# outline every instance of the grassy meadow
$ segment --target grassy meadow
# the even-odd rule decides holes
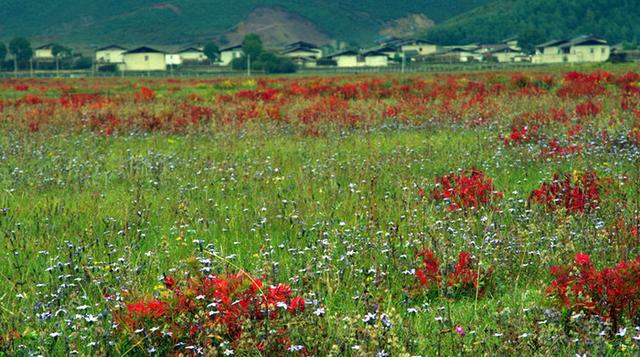
[[[354,356],[513,355],[637,355],[640,350],[640,262],[638,252],[640,169],[640,75],[624,71],[577,73],[556,72],[488,73],[395,77],[270,78],[256,81],[234,80],[27,80],[0,82],[0,315],[0,355],[350,355]],[[559,266],[567,267],[563,274],[550,271]]]

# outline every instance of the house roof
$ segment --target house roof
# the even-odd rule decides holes
[[[522,52],[511,47],[506,46],[505,47],[494,49],[487,52],[489,53],[522,53]]]
[[[444,49],[442,52],[438,52],[441,54],[448,53],[455,53],[468,52],[470,53],[474,51],[473,49],[470,49],[462,47],[452,47]]]
[[[200,49],[195,47],[189,47],[182,49],[176,52],[177,53],[181,53],[194,52],[203,53],[203,50]]]
[[[231,51],[242,48],[242,44],[237,44],[235,45],[234,45],[220,49],[220,52]]]
[[[113,49],[117,49],[127,51],[127,48],[114,44],[112,44],[110,45],[96,49],[96,51],[103,51]]]
[[[569,41],[565,44],[560,47],[567,47],[585,45],[607,45],[607,41],[603,39],[590,35],[587,35],[583,36],[577,37]]]
[[[319,47],[317,45],[307,42],[302,41],[299,41],[285,45],[284,49],[286,50],[292,48],[300,48],[315,49],[319,49]]]
[[[505,44],[483,44],[485,45],[480,45],[480,49],[485,49],[489,51],[501,50],[507,48],[509,48],[509,46]]]
[[[388,55],[386,53],[379,50],[369,50],[363,52],[362,55],[366,57],[371,56],[383,56],[388,57]]]
[[[558,46],[566,43],[570,41],[567,40],[553,40],[537,45],[536,48],[541,48]]]
[[[35,50],[42,49],[47,49],[51,48],[56,44],[52,43],[47,43],[49,44],[45,44],[38,47],[34,48]]]
[[[141,46],[143,47],[140,47],[124,52],[124,54],[128,54],[145,53],[165,53],[165,52],[149,47],[145,46]]]
[[[399,46],[410,45],[433,45],[435,44],[431,42],[423,39],[407,39],[409,40],[404,40],[399,42],[398,44]]]
[[[286,48],[280,53],[285,54],[298,51],[304,51],[316,53],[320,49],[316,47],[314,48],[302,46],[297,46],[293,47],[290,47]]]
[[[358,52],[351,50],[342,50],[344,51],[337,52],[329,56],[326,57],[329,58],[333,58],[341,56],[357,56],[358,54]]]

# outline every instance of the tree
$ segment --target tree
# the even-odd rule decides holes
[[[52,53],[54,57],[59,58],[64,58],[71,57],[72,53],[72,51],[70,48],[63,46],[59,44],[53,44],[52,47]]]
[[[245,55],[249,56],[254,59],[257,59],[263,51],[263,44],[261,38],[256,34],[249,34],[244,37],[242,44],[242,48]]]
[[[205,45],[203,52],[211,62],[214,62],[218,57],[219,52],[219,48],[215,43],[211,42],[210,42]]]
[[[536,45],[544,41],[545,37],[537,27],[529,23],[518,36],[518,43],[521,48],[526,52],[530,53],[534,52]]]
[[[33,50],[30,43],[27,39],[23,38],[15,38],[10,41],[9,45],[9,49],[12,55],[13,55],[17,62],[25,62],[30,60],[33,56]]]
[[[2,69],[3,64],[6,58],[7,53],[7,49],[6,45],[2,42],[0,42],[0,69]]]

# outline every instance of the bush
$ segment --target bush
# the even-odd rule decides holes
[[[416,276],[422,288],[428,292],[438,292],[443,289],[447,289],[449,293],[456,295],[475,296],[476,292],[479,296],[485,293],[486,288],[492,288],[491,279],[493,272],[493,268],[486,269],[478,267],[478,262],[473,261],[470,253],[466,252],[460,252],[458,259],[452,270],[445,265],[441,267],[438,259],[431,251],[427,249],[418,254],[417,257],[422,258],[424,267],[416,269]]]
[[[79,57],[74,61],[73,65],[73,69],[88,69],[92,68],[93,64],[93,60],[89,57]]]
[[[555,304],[563,308],[568,313],[583,313],[597,316],[611,323],[612,328],[610,334],[617,333],[624,316],[637,319],[640,312],[640,256],[633,261],[623,261],[612,267],[604,268],[597,271],[588,254],[578,253],[572,265],[568,266],[555,266],[550,268],[550,273],[554,278],[547,290],[547,296],[551,298]]]
[[[269,52],[264,52],[256,59],[251,59],[251,69],[255,71],[262,71],[266,73],[294,73],[297,69],[295,64],[289,59],[284,57],[280,57],[273,53]],[[248,61],[246,56],[243,56],[232,60],[231,65],[232,69],[237,70],[247,70],[247,65]]]
[[[117,64],[106,64],[104,65],[99,65],[97,69],[99,73],[100,72],[111,73],[115,73],[119,71]]]
[[[128,340],[137,343],[132,349],[139,348],[143,350],[142,340],[152,343],[160,354],[189,353],[188,346],[198,347],[221,355],[224,350],[230,348],[239,352],[254,353],[273,355],[284,355],[292,345],[291,341],[290,326],[295,324],[297,316],[302,315],[305,309],[305,302],[302,297],[294,296],[290,287],[284,284],[267,285],[245,273],[241,272],[236,274],[199,276],[190,278],[183,282],[176,281],[173,276],[165,276],[164,281],[164,288],[159,297],[136,298],[114,310],[114,316],[118,326],[118,331]],[[266,329],[273,331],[265,336]]]
[[[337,66],[337,62],[335,60],[327,58],[322,58],[317,61],[317,66]]]

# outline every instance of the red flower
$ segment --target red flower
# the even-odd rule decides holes
[[[494,189],[491,178],[485,178],[484,173],[474,169],[467,173],[462,173],[457,175],[453,174],[436,178],[436,186],[432,193],[432,198],[437,201],[449,201],[449,210],[455,210],[459,208],[477,208],[480,206],[489,206],[495,201],[501,198],[502,194]]]

